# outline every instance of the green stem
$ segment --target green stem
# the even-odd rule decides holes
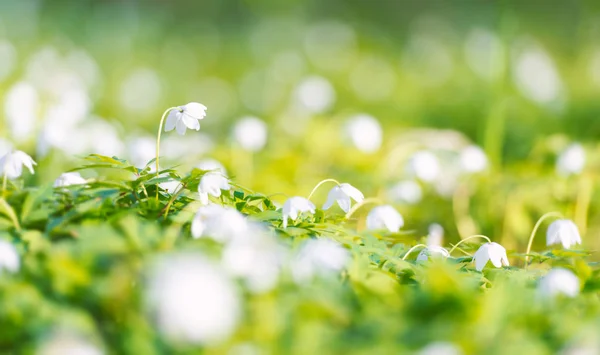
[[[541,224],[544,220],[550,217],[562,218],[563,217],[561,213],[555,212],[548,212],[539,218],[534,227],[530,236],[526,252],[525,265],[526,269],[528,265],[529,255],[535,235]]]
[[[345,219],[349,219],[359,208],[367,204],[373,203],[376,204],[382,204],[381,200],[377,198],[369,198],[365,199],[359,203],[354,205],[345,216]]]
[[[405,261],[409,254],[417,248],[419,247],[423,247],[427,248],[427,245],[423,244],[417,244],[409,249],[405,255],[403,256],[402,260]]]
[[[337,180],[333,179],[324,179],[315,186],[307,198],[309,201],[313,195],[319,187],[325,183],[329,182],[333,182],[337,184],[339,187],[340,183]]]
[[[10,206],[4,198],[0,198],[0,211],[3,211],[10,219],[13,223],[14,226],[16,230],[20,232],[21,231],[21,227],[16,214],[12,207]]]
[[[156,175],[158,178],[159,174],[159,164],[160,144],[160,140],[164,121],[170,111],[174,109],[179,109],[176,107],[171,107],[166,110],[165,111],[162,116],[160,121],[158,131],[156,145]],[[156,194],[156,199],[158,202],[158,195],[159,197],[158,189],[157,187]]]
[[[166,219],[169,213],[171,207],[175,200],[185,188],[186,184],[182,184],[178,190],[173,194],[166,207],[165,208],[166,211],[165,212],[164,217],[166,221]]]
[[[450,255],[459,245],[468,240],[476,238],[482,238],[487,240],[489,244],[491,241],[487,236],[483,235],[473,235],[463,239],[453,246],[449,252]]]

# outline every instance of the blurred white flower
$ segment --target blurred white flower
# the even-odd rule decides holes
[[[367,114],[360,114],[350,118],[346,125],[346,131],[352,142],[356,148],[365,153],[374,153],[381,147],[382,141],[382,129],[377,119]]]
[[[482,245],[473,256],[473,261],[475,262],[476,270],[481,271],[490,260],[497,269],[503,266],[509,266],[508,259],[506,253],[506,249],[499,244],[494,242],[489,242]]]
[[[579,278],[575,274],[569,270],[561,268],[552,268],[545,276],[540,279],[538,286],[538,291],[542,297],[554,297],[560,294],[570,297],[575,297],[579,294],[580,286]]]
[[[6,175],[10,179],[16,179],[22,175],[23,167],[24,166],[29,170],[31,174],[35,174],[34,173],[33,165],[37,165],[35,161],[27,154],[21,151],[17,150],[18,151],[9,152],[4,155],[0,160],[0,176]]]
[[[43,342],[37,350],[36,354],[41,355],[103,355],[104,351],[92,343],[77,335],[63,332],[59,332],[47,340]]]
[[[205,205],[209,203],[209,194],[217,198],[221,196],[221,190],[230,190],[231,187],[227,178],[218,172],[208,172],[202,176],[198,187],[198,191],[200,195],[200,199],[201,203]]]
[[[543,104],[549,104],[560,98],[562,90],[562,83],[552,58],[536,43],[528,43],[523,42],[524,47],[515,57],[513,65],[513,79],[517,87],[525,97],[533,101]]]
[[[53,187],[65,187],[73,185],[81,185],[86,183],[87,181],[77,172],[68,172],[61,174],[55,181]]]
[[[348,213],[350,209],[351,205],[351,198],[358,203],[362,202],[364,198],[363,193],[356,188],[351,185],[347,183],[343,183],[339,185],[334,187],[329,191],[328,195],[327,200],[323,206],[323,210],[326,210],[332,207],[336,201],[340,207],[344,212]]]
[[[366,220],[366,225],[368,230],[381,230],[386,229],[393,233],[397,233],[404,224],[403,218],[399,212],[395,208],[390,205],[385,205],[374,207],[368,214]]]
[[[132,164],[138,168],[142,168],[146,166],[151,159],[155,158],[156,150],[156,142],[155,138],[151,137],[143,136],[145,137],[136,137],[130,138],[127,142],[127,146],[130,157]],[[150,164],[149,168],[153,171],[156,169],[154,164]]]
[[[175,254],[162,257],[150,268],[149,281],[147,288],[147,305],[157,324],[159,331],[169,339],[176,341],[182,341],[195,344],[214,344],[226,340],[236,329],[241,314],[240,298],[237,290],[232,282],[222,270],[199,254]]]
[[[5,270],[12,273],[16,273],[20,267],[20,258],[18,253],[16,249],[12,243],[0,239],[0,271]]]
[[[441,246],[444,234],[444,230],[442,226],[437,223],[433,223],[429,225],[428,230],[427,245],[430,246]]]
[[[299,215],[306,212],[315,213],[315,205],[309,200],[305,198],[296,196],[287,199],[282,208],[283,228],[286,228],[288,223],[288,218],[290,218],[295,222]]]
[[[206,115],[207,107],[194,101],[183,106],[180,106],[170,111],[166,119],[164,131],[170,131],[176,128],[177,134],[184,135],[186,131],[186,127],[193,130],[200,131],[200,125],[199,120],[203,119]]]
[[[12,150],[13,148],[12,144],[8,141],[1,138],[0,139],[0,156],[3,156]]]
[[[477,75],[486,80],[494,80],[500,77],[502,73],[504,65],[504,48],[499,38],[495,33],[483,28],[476,28],[470,32],[466,40],[464,50],[466,61],[469,66]]]
[[[441,170],[439,161],[435,154],[428,151],[421,151],[416,153],[411,157],[409,162],[408,167],[409,172],[413,174],[418,178],[426,182],[433,182],[439,175]]]
[[[290,265],[293,278],[296,283],[301,284],[311,281],[316,276],[328,277],[337,274],[348,265],[351,259],[349,251],[335,241],[328,239],[308,239],[301,247],[298,252],[291,261]]]
[[[561,243],[566,250],[573,245],[582,243],[581,237],[578,229],[574,222],[570,220],[564,219],[560,219],[555,221],[550,224],[547,230],[547,246]]]
[[[441,257],[446,258],[450,257],[450,255],[448,251],[444,248],[440,246],[427,246],[426,248],[422,249],[417,258],[417,261],[427,261],[430,257],[432,258]]]
[[[563,176],[567,176],[573,174],[579,174],[583,170],[586,160],[586,156],[584,148],[578,143],[575,143],[568,146],[564,151],[560,153],[556,163],[556,169],[559,174]]]
[[[447,342],[439,341],[435,342],[429,344],[418,352],[417,355],[460,355],[464,353],[454,344]]]
[[[214,159],[207,158],[202,160],[197,164],[197,168],[207,171],[216,171],[220,172],[223,176],[227,176],[227,172],[225,168],[218,160]]]
[[[295,90],[295,95],[298,102],[310,113],[321,113],[327,111],[332,106],[335,99],[335,92],[333,86],[324,78],[316,76],[312,76],[305,79],[299,84]]]
[[[421,201],[422,197],[422,191],[421,187],[417,182],[410,180],[406,180],[399,182],[391,188],[388,192],[388,194],[392,200],[408,204],[415,204]]]
[[[19,82],[11,87],[6,95],[5,104],[5,113],[6,121],[11,132],[11,138],[20,141],[28,138],[35,130],[39,107],[39,101],[38,94],[34,86],[26,82]]]
[[[259,151],[264,148],[267,142],[267,126],[265,122],[255,117],[244,117],[235,124],[233,131],[233,135],[236,142],[244,149],[248,151],[255,152]]]
[[[254,293],[261,293],[269,291],[276,286],[282,264],[286,251],[284,247],[278,243],[276,239],[263,227],[255,223],[251,223],[247,232],[240,237],[236,238],[226,245],[222,255],[222,261],[224,266],[232,275],[242,278],[250,291]]]
[[[245,233],[248,228],[248,223],[245,217],[234,208],[212,204],[205,206],[201,206],[196,213],[191,226],[191,231],[194,238],[198,238],[207,236],[221,243],[229,241]]]
[[[488,161],[487,157],[485,153],[479,146],[472,145],[463,149],[460,153],[460,160],[461,166],[463,170],[469,173],[475,173],[480,172],[486,169],[488,165]]]

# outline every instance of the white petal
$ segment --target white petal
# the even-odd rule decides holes
[[[204,192],[200,192],[199,195],[201,204],[206,205],[208,205],[209,201],[208,194]]]
[[[326,201],[322,208],[324,210],[331,208],[336,201],[337,197],[337,194],[335,190],[333,190],[337,188],[338,187],[334,187],[328,194],[327,200]]]
[[[197,120],[202,119],[206,116],[206,113],[207,107],[199,103],[194,102],[190,102],[192,103],[189,103],[184,107],[186,114]]]
[[[204,231],[206,226],[204,221],[201,218],[201,216],[197,216],[193,221],[191,227],[191,231],[193,238],[197,238],[201,237]]]
[[[476,270],[480,271],[483,270],[489,259],[489,256],[488,251],[489,247],[486,243],[480,247],[474,255],[473,259],[474,259]]]
[[[181,114],[178,110],[179,109],[174,109],[169,112],[169,113],[166,119],[165,126],[165,131],[170,131],[174,129],[175,129],[176,123],[179,121]]]
[[[351,203],[350,197],[345,196],[347,197],[338,198],[337,200],[338,204],[343,211],[347,213],[348,213],[350,209]]]
[[[178,134],[183,135],[185,134],[186,130],[186,126],[183,120],[181,119],[177,121],[176,126],[176,130]]]
[[[199,129],[200,131],[200,124],[198,120],[184,113],[182,117],[182,121],[183,121],[187,128],[198,131]]]
[[[351,185],[346,183],[342,183],[341,185],[340,183],[340,189],[347,195],[359,203],[363,201],[364,197],[363,193],[356,188]]]

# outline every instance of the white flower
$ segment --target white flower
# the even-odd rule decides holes
[[[38,92],[32,84],[25,82],[19,82],[12,87],[5,95],[5,117],[11,133],[11,139],[22,141],[26,139],[32,135],[36,127],[36,122],[40,105]]]
[[[421,201],[423,193],[421,187],[417,182],[410,180],[407,180],[399,182],[391,188],[388,192],[390,198],[396,201],[408,204],[415,204]]]
[[[569,297],[575,297],[579,294],[580,288],[579,278],[574,273],[569,270],[561,268],[554,268],[547,273],[540,281],[538,287],[538,292],[544,297],[553,297],[559,294],[565,295]]]
[[[225,207],[214,204],[200,207],[197,212],[192,222],[191,231],[194,238],[199,238],[205,236],[210,237],[216,241],[221,242],[226,242],[232,240],[247,231],[248,227],[246,218],[239,212],[235,209],[230,207]]]
[[[65,187],[73,185],[81,185],[86,183],[87,181],[77,172],[68,172],[60,175],[55,181],[53,186],[56,187]]]
[[[165,131],[170,131],[176,128],[177,134],[184,135],[186,131],[186,127],[197,131],[200,130],[200,125],[199,120],[205,118],[207,107],[199,103],[192,102],[174,109],[169,112],[165,125]]]
[[[265,122],[255,117],[244,117],[234,125],[233,135],[236,142],[245,150],[253,152],[259,151],[264,147],[267,142],[267,126]]]
[[[480,172],[486,169],[488,164],[487,156],[481,148],[475,145],[471,145],[463,149],[460,154],[460,160],[463,170],[469,173],[473,173]]]
[[[441,246],[444,234],[444,230],[442,226],[437,223],[433,223],[429,225],[428,230],[427,245],[430,246]]]
[[[460,355],[464,353],[455,345],[451,343],[439,341],[429,344],[418,352],[417,355]]]
[[[350,209],[351,205],[351,198],[355,200],[358,203],[362,202],[365,196],[357,189],[351,185],[347,183],[343,183],[339,185],[332,188],[329,193],[327,199],[326,203],[323,205],[323,209],[326,210],[332,207],[336,201],[340,207],[344,212],[348,213]]]
[[[586,156],[584,148],[578,143],[574,143],[567,147],[559,156],[556,162],[556,169],[559,174],[563,176],[567,176],[573,174],[579,174],[583,170],[586,160]]]
[[[0,160],[0,176],[6,175],[10,179],[14,179],[19,177],[22,175],[23,167],[24,166],[33,174],[34,172],[33,165],[37,165],[33,159],[27,154],[21,151],[17,151],[6,153]]]
[[[441,170],[439,161],[437,157],[432,153],[428,151],[421,151],[414,154],[411,158],[409,162],[408,170],[417,177],[422,180],[426,182],[433,182],[439,175]]]
[[[574,222],[570,220],[565,219],[561,219],[555,221],[551,223],[547,230],[547,246],[560,243],[567,249],[573,245],[582,243],[581,237],[578,229]]]
[[[398,232],[400,228],[404,225],[404,220],[400,213],[390,205],[384,205],[382,206],[378,206],[372,209],[369,213],[367,217],[366,222],[367,229],[372,230],[379,230],[386,229],[393,233]]]
[[[381,147],[383,134],[381,126],[378,121],[378,120],[371,116],[366,114],[360,114],[350,119],[346,125],[347,134],[356,148],[365,153],[374,153]]]
[[[317,275],[325,277],[337,274],[349,264],[350,260],[350,252],[338,243],[329,239],[308,239],[302,246],[297,254],[291,262],[291,267],[292,275],[296,283],[300,284],[308,282]]]
[[[9,272],[14,273],[18,271],[20,267],[20,258],[18,253],[16,249],[12,243],[6,241],[0,240],[0,271],[5,270]]]
[[[295,89],[295,95],[301,106],[311,113],[321,113],[327,111],[334,103],[336,94],[334,88],[327,79],[316,76],[312,76],[303,80]]]
[[[287,199],[283,206],[282,211],[283,224],[283,228],[286,228],[288,223],[288,218],[291,218],[294,222],[298,218],[300,214],[306,212],[315,213],[315,205],[309,200],[305,198],[296,196],[291,198]]]
[[[202,160],[196,165],[196,167],[202,170],[209,171],[215,170],[221,172],[222,176],[227,176],[227,172],[225,168],[218,160],[214,159],[207,158]]]
[[[208,172],[202,176],[198,187],[198,191],[200,195],[200,200],[202,204],[206,205],[209,201],[208,196],[211,195],[217,198],[221,196],[221,190],[231,190],[228,179],[218,172]]]
[[[480,271],[484,268],[488,261],[491,261],[493,265],[497,268],[504,266],[509,266],[508,259],[506,253],[506,249],[499,244],[494,242],[489,242],[482,245],[473,256],[473,261],[475,262],[476,270]]]
[[[444,248],[440,246],[429,246],[425,248],[418,254],[417,261],[427,261],[430,257],[434,258],[438,257],[442,257],[446,258],[450,257],[450,255],[448,251]]]
[[[514,58],[513,69],[513,80],[522,95],[533,101],[543,104],[549,104],[555,102],[561,98],[563,88],[562,82],[554,62],[545,50],[535,43],[526,43],[526,40],[522,40],[518,45],[523,47]]]
[[[82,337],[75,334],[71,334],[63,332],[54,335],[49,339],[43,342],[35,354],[44,355],[60,355],[64,354],[75,355],[103,355],[104,351],[93,343],[89,342]]]
[[[213,344],[226,340],[235,330],[239,321],[241,311],[239,294],[230,279],[215,265],[205,259],[202,255],[194,254],[177,254],[163,257],[150,268],[149,283],[147,289],[147,304],[157,323],[158,330],[168,338],[177,341],[184,341],[195,344]]]

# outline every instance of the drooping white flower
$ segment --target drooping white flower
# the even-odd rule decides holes
[[[575,297],[579,294],[580,286],[579,278],[571,271],[563,268],[554,268],[541,278],[538,287],[539,294],[544,297],[554,297],[561,294],[571,297]]]
[[[234,125],[233,136],[236,142],[245,150],[252,152],[260,151],[267,144],[267,126],[265,122],[255,117],[244,117]]]
[[[194,344],[214,344],[226,340],[235,330],[239,321],[241,308],[239,294],[233,283],[221,269],[207,260],[202,255],[189,253],[166,256],[159,260],[150,268],[149,281],[147,288],[147,307],[157,323],[158,329],[165,337],[171,340],[188,342]]]
[[[205,205],[209,203],[209,194],[217,198],[221,196],[221,190],[231,190],[228,179],[218,172],[208,172],[202,176],[198,187],[198,191],[200,195],[200,199],[201,203]]]
[[[5,270],[9,272],[14,273],[18,271],[20,267],[20,258],[18,253],[16,249],[12,243],[0,239],[0,271]]]
[[[23,171],[23,166],[25,166],[30,172],[32,175],[34,172],[33,165],[37,165],[35,161],[29,155],[24,152],[17,150],[18,151],[9,152],[3,156],[0,160],[0,176],[6,175],[10,179],[15,179],[21,176]]]
[[[506,249],[499,244],[494,242],[489,242],[482,245],[473,256],[473,261],[475,262],[476,270],[481,271],[490,260],[497,269],[503,266],[509,266],[508,259],[506,253]]]
[[[448,251],[444,248],[440,246],[427,246],[426,248],[422,249],[417,258],[417,261],[427,261],[430,257],[432,258],[441,257],[446,258],[450,257],[450,255]]]
[[[421,151],[414,154],[409,161],[408,170],[418,178],[426,182],[433,182],[437,178],[441,171],[440,163],[437,157],[432,153],[428,151]]]
[[[351,205],[351,199],[355,200],[358,204],[364,200],[364,194],[356,188],[351,185],[347,183],[343,183],[336,186],[331,189],[328,194],[327,200],[323,206],[323,209],[326,210],[332,207],[336,201],[340,207],[344,212],[348,213],[350,209]]]
[[[566,250],[573,245],[582,243],[581,237],[578,229],[574,222],[570,220],[564,219],[560,219],[555,221],[550,224],[547,230],[547,246],[561,243]]]
[[[573,174],[575,175],[581,173],[585,165],[586,160],[586,156],[584,148],[578,143],[574,143],[569,146],[562,152],[560,154],[556,162],[556,169],[558,173],[563,176],[567,176]]]
[[[365,153],[374,153],[381,147],[383,134],[381,126],[377,119],[367,114],[360,114],[351,118],[346,125],[346,130],[349,137],[356,148]]]
[[[200,130],[200,125],[199,120],[203,119],[206,115],[207,107],[197,102],[192,102],[172,110],[169,113],[165,123],[165,131],[169,131],[176,129],[177,133],[181,135],[185,134],[187,128],[192,129],[197,131]]]
[[[323,277],[327,277],[337,274],[349,264],[350,260],[350,252],[338,243],[329,239],[310,239],[303,244],[291,262],[290,266],[293,278],[296,283],[301,284],[308,282],[318,275]]]
[[[416,182],[412,180],[404,180],[406,181],[401,181],[389,189],[388,193],[391,199],[395,201],[404,203],[409,204],[415,204],[421,201],[423,193],[420,185]]]
[[[65,332],[59,332],[53,335],[47,340],[43,342],[37,350],[36,354],[43,355],[60,355],[64,354],[77,355],[103,355],[104,351],[99,347],[78,335]]]
[[[469,173],[475,173],[480,172],[486,169],[488,164],[488,160],[486,154],[479,146],[472,145],[463,149],[460,154],[460,158],[461,166],[463,170]]]
[[[372,209],[369,213],[367,217],[366,222],[367,229],[372,230],[379,230],[386,229],[393,233],[397,233],[404,224],[403,218],[399,212],[393,207],[389,205],[384,205],[382,206],[378,206]]]
[[[248,227],[248,223],[245,217],[234,208],[213,204],[211,205],[201,206],[198,210],[192,222],[191,231],[194,238],[199,238],[205,236],[209,237],[219,242],[226,242],[231,240],[247,231]]]
[[[288,223],[288,218],[291,218],[294,222],[298,218],[300,214],[307,212],[314,213],[316,208],[314,204],[309,200],[303,197],[295,196],[287,199],[282,208],[283,228],[286,228]]]
[[[65,187],[73,185],[81,185],[86,183],[87,181],[77,172],[68,172],[60,175],[55,181],[53,186],[56,187]]]

